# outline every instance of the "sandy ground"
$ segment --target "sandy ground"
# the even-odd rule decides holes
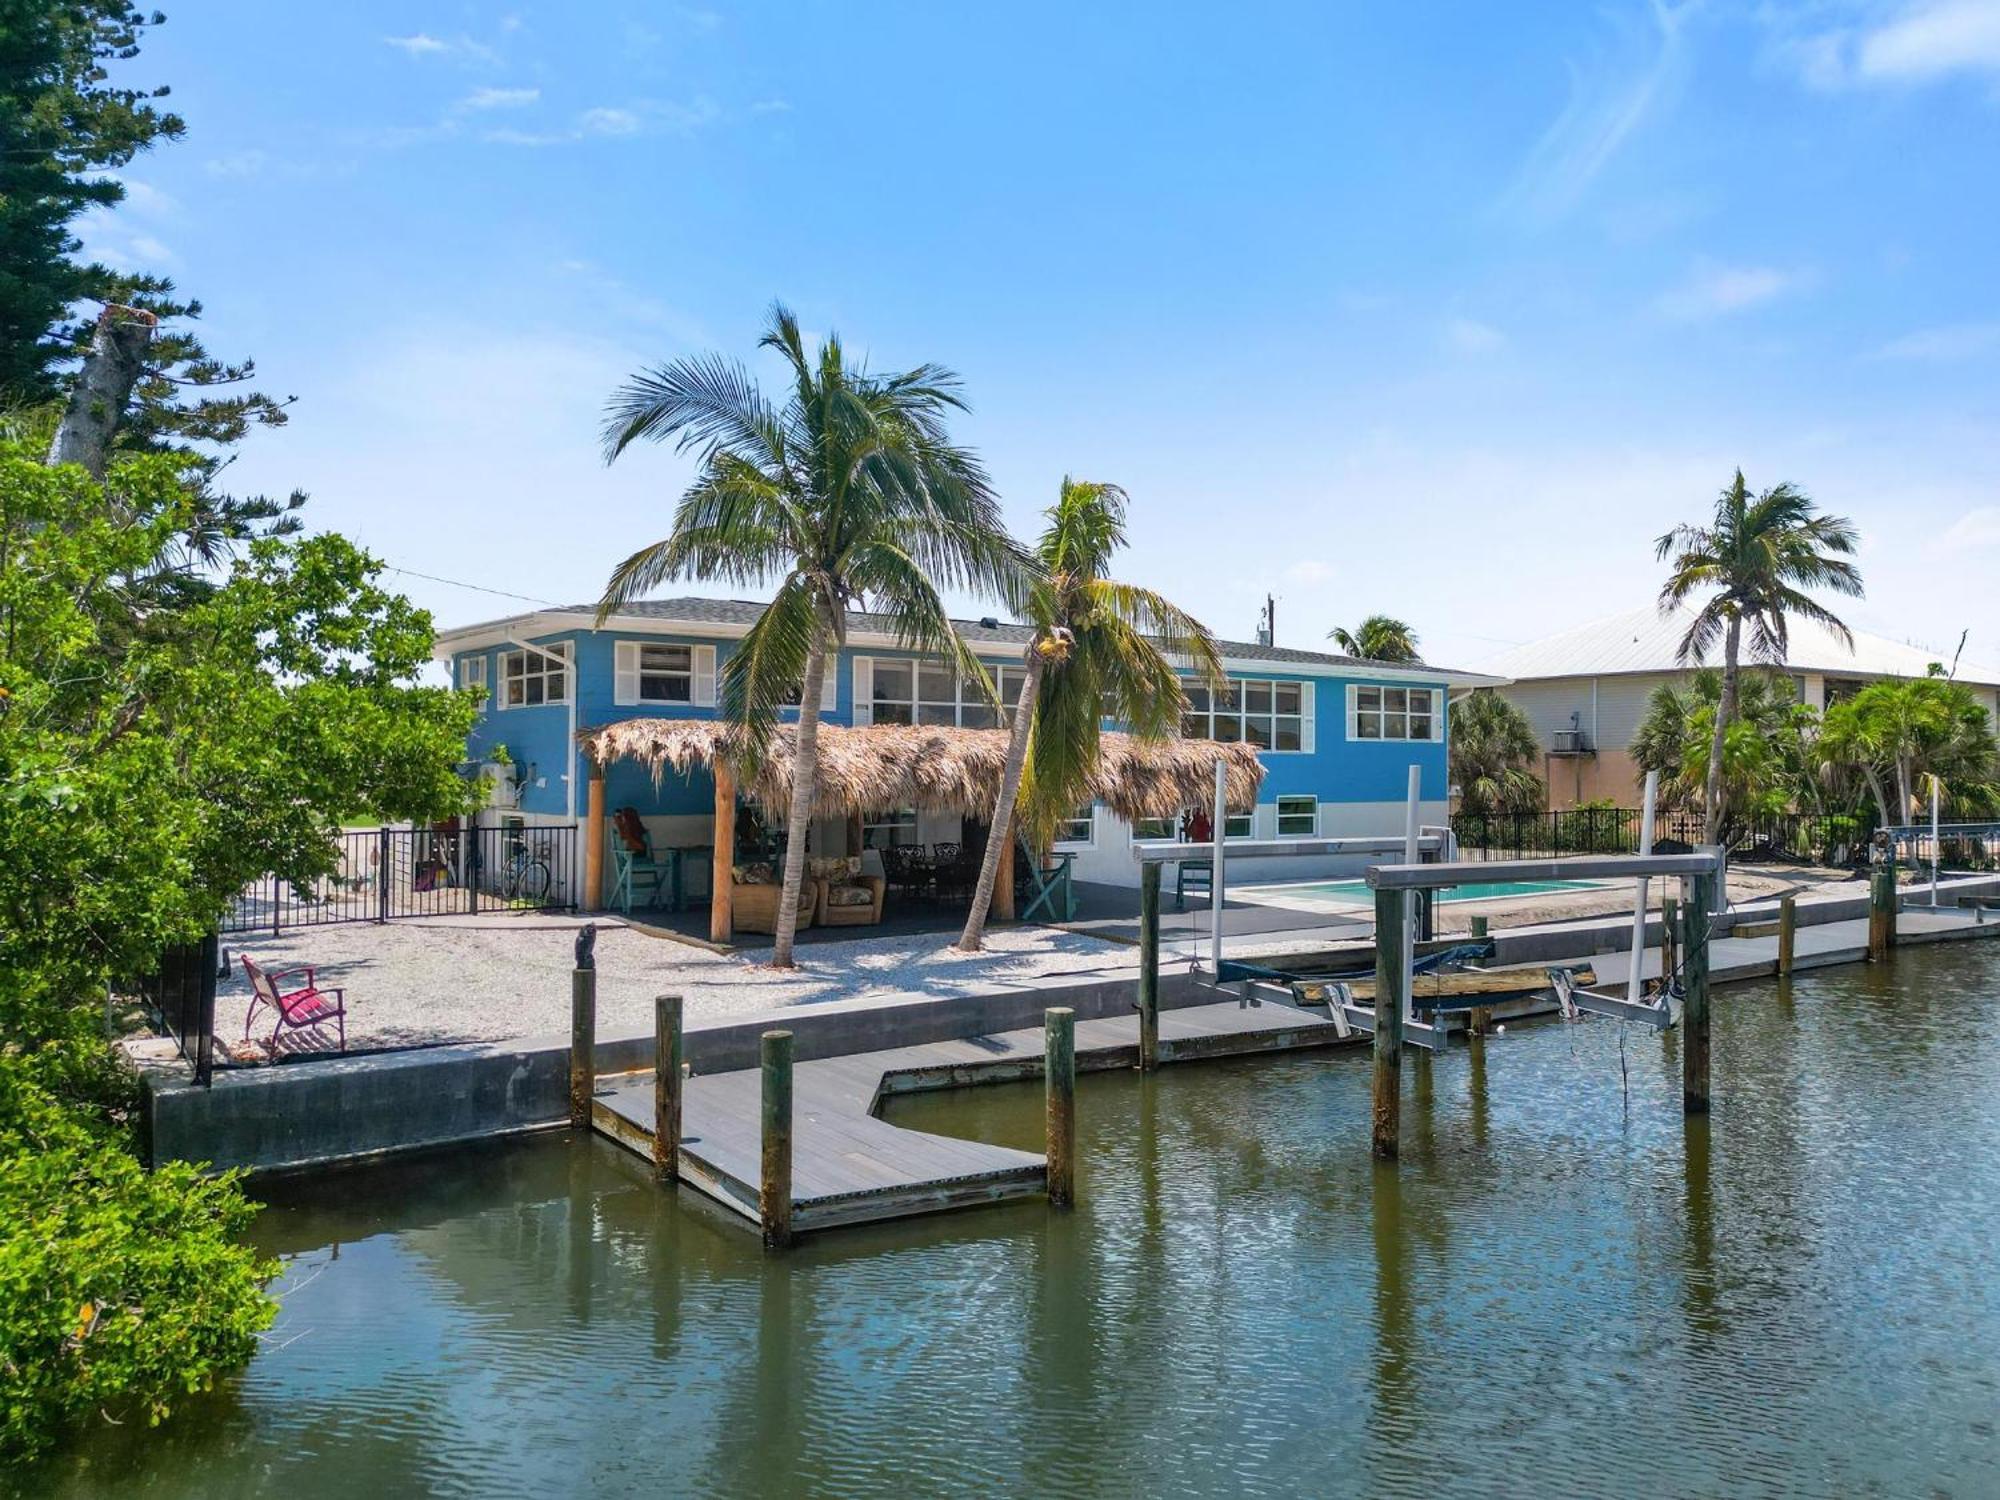
[[[320,985],[346,989],[348,1047],[361,1050],[566,1034],[575,934],[584,919],[536,914],[443,917],[294,929],[277,938],[249,933],[224,940],[233,955],[247,954],[269,970],[314,964]],[[627,927],[615,917],[598,917],[599,1025],[606,1031],[650,1029],[655,994],[681,992],[690,1021],[751,1014],[866,997],[938,997],[999,989],[1028,980],[1138,967],[1136,946],[1039,926],[1001,928],[988,935],[988,952],[968,956],[949,946],[950,934],[937,932],[801,945],[795,971],[771,970],[756,953],[721,955]],[[1631,911],[1631,888],[1622,885],[1560,895],[1439,905],[1439,933],[1463,932],[1471,915],[1486,913],[1496,929]],[[1244,959],[1293,951],[1333,938],[1365,937],[1364,910],[1265,887],[1256,896],[1300,915],[1296,927],[1230,938],[1227,951]],[[1827,885],[1853,886],[1839,871],[1735,870],[1728,881],[1732,903]],[[250,992],[235,958],[218,994],[217,1031],[226,1044],[241,1039]],[[1205,924],[1179,919],[1165,935],[1167,953],[1185,956],[1205,947]],[[303,1037],[290,1050],[332,1050],[332,1033]],[[268,1036],[268,1015],[254,1031]]]
[[[225,946],[268,969],[313,964],[321,986],[345,988],[349,1049],[397,1047],[568,1033],[575,932],[582,920],[541,915],[529,917],[452,917],[294,929],[278,938],[248,933],[225,940]],[[1138,965],[1136,949],[1043,927],[1009,928],[990,934],[985,954],[960,954],[943,933],[801,945],[796,971],[774,971],[752,956],[720,955],[627,928],[615,919],[597,918],[598,1022],[603,1031],[651,1029],[653,996],[679,991],[690,1021],[890,994],[946,995],[991,990],[1035,978]],[[250,991],[233,956],[231,977],[219,987],[216,1029],[225,1042],[240,1039]]]

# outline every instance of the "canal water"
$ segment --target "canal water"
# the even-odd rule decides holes
[[[1991,1495],[2000,1492],[2000,947],[1906,950],[1888,968],[1850,968],[1718,993],[1713,1124],[1682,1122],[1676,1041],[1600,1022],[1525,1025],[1411,1071],[1400,1171],[1367,1159],[1368,1057],[1358,1049],[1083,1079],[1081,1206],[1065,1215],[1035,1203],[829,1235],[767,1258],[746,1233],[651,1186],[638,1162],[599,1142],[556,1136],[269,1188],[257,1237],[286,1260],[283,1316],[253,1367],[158,1430],[100,1429],[16,1485],[38,1496],[158,1496],[1129,1494]],[[895,1119],[1032,1148],[1040,1138],[1038,1084],[907,1099]]]

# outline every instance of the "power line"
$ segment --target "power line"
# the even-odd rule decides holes
[[[392,573],[488,594],[559,609],[566,607],[555,601],[484,586],[464,582],[405,568],[384,564],[385,570]]]

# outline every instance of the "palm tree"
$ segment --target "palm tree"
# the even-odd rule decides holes
[[[1697,610],[1678,648],[1682,665],[1700,661],[1721,640],[1722,686],[1713,725],[1704,795],[1704,841],[1718,840],[1724,811],[1723,766],[1725,736],[1736,711],[1743,631],[1748,625],[1752,656],[1775,665],[1786,659],[1789,615],[1818,621],[1851,644],[1847,626],[1802,590],[1821,587],[1850,597],[1862,594],[1861,574],[1847,558],[1856,550],[1856,530],[1847,518],[1822,514],[1800,489],[1783,482],[1751,498],[1740,468],[1718,497],[1712,519],[1706,526],[1681,525],[1657,540],[1656,559],[1671,562],[1671,572],[1658,597],[1663,613],[1681,606],[1700,593],[1713,591]]]
[[[1724,761],[1725,802],[1732,804],[1778,797],[1817,799],[1808,739],[1816,727],[1814,713],[1800,704],[1790,677],[1754,670],[1739,678],[1737,711],[1726,742]],[[1721,693],[1721,673],[1704,667],[1685,684],[1665,682],[1656,687],[1629,746],[1637,773],[1658,772],[1663,807],[1691,806],[1701,798],[1706,782],[1708,752]]]
[[[1867,783],[1883,825],[1904,822],[1915,813],[1918,794],[1925,778],[1937,778],[1956,807],[1979,812],[1991,805],[1996,771],[1996,747],[1990,716],[1968,689],[1939,675],[1920,678],[1879,680],[1827,709],[1823,749],[1833,764],[1858,770]],[[1894,786],[1893,815],[1888,787]]]
[[[1455,706],[1450,719],[1449,751],[1450,781],[1460,789],[1460,809],[1471,814],[1538,811],[1547,799],[1543,781],[1529,766],[1540,756],[1540,744],[1530,720],[1519,707],[1489,688],[1472,692]]]
[[[792,312],[775,304],[759,347],[776,351],[789,369],[791,390],[774,405],[740,364],[712,355],[683,359],[636,375],[611,397],[605,429],[607,463],[641,437],[698,454],[697,475],[679,499],[670,536],[631,555],[612,572],[599,605],[598,620],[669,578],[776,586],[772,600],[726,661],[722,676],[724,715],[745,729],[750,753],[761,754],[780,707],[798,703],[788,840],[771,964],[791,967],[809,829],[816,805],[820,703],[827,662],[845,642],[847,606],[860,600],[885,617],[901,646],[953,662],[974,682],[989,682],[947,617],[939,587],[958,587],[1016,600],[1031,564],[1005,531],[987,477],[974,456],[949,442],[945,419],[963,406],[956,377],[934,364],[880,377],[847,362],[839,337],[830,336],[809,356]]]
[[[1177,733],[1185,703],[1175,656],[1212,684],[1222,681],[1221,660],[1208,630],[1158,593],[1105,577],[1113,554],[1124,544],[1127,497],[1119,486],[1065,479],[1035,552],[1041,574],[1026,595],[1024,615],[1033,633],[1024,653],[1025,677],[1013,710],[1009,748],[977,886],[958,948],[977,952],[1017,807],[1035,849],[1048,848],[1058,827],[1087,798],[1103,720],[1108,716],[1143,737]]]
[[[1394,663],[1419,663],[1417,634],[1408,623],[1384,614],[1375,614],[1364,619],[1356,630],[1350,631],[1344,627],[1337,627],[1328,634],[1345,653],[1365,660]]]

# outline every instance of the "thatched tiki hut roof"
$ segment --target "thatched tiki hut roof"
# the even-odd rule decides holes
[[[989,817],[998,796],[1010,733],[1003,729],[886,725],[852,727],[820,726],[817,815],[829,817],[911,808]],[[1264,770],[1253,745],[1202,740],[1148,740],[1106,731],[1091,788],[1094,796],[1124,820],[1172,817],[1185,807],[1209,804],[1218,762],[1226,767],[1226,797],[1231,812],[1251,811]],[[578,739],[597,766],[628,760],[645,766],[658,784],[670,770],[680,775],[724,761],[745,793],[766,807],[786,808],[791,795],[793,731],[783,727],[773,730],[764,754],[754,767],[747,764],[740,732],[723,722],[637,718],[582,731]]]

